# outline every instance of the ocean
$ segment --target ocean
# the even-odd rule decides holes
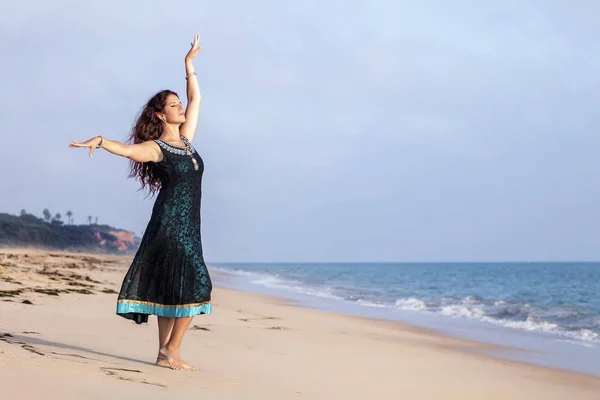
[[[573,263],[223,263],[211,264],[212,269],[226,273],[216,279],[218,285],[251,292],[284,297],[298,301],[303,306],[329,311],[394,320],[434,329],[451,336],[521,349],[526,351],[504,351],[496,355],[510,359],[600,376],[600,267],[600,263]]]

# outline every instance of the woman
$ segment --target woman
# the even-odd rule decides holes
[[[76,148],[81,147],[90,149],[89,156],[98,148],[130,159],[130,176],[139,179],[143,188],[154,194],[158,191],[151,217],[132,263],[123,280],[117,303],[117,314],[139,324],[148,322],[148,315],[158,316],[159,342],[159,351],[156,364],[178,370],[196,370],[181,359],[180,348],[183,337],[193,317],[199,314],[210,314],[212,283],[203,258],[200,227],[201,184],[204,167],[202,159],[191,145],[197,124],[201,99],[197,78],[192,61],[203,47],[199,45],[199,38],[196,34],[185,59],[188,104],[185,111],[176,93],[166,90],[159,92],[150,99],[143,109],[133,128],[129,139],[132,144],[125,144],[98,136],[82,143],[73,141],[68,147]]]

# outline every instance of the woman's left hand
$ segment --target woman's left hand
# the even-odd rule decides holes
[[[191,48],[187,54],[185,58],[187,60],[193,60],[202,49],[203,48],[199,43],[199,39],[200,39],[199,35],[194,35],[194,40],[191,44]]]

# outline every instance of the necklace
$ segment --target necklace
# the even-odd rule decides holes
[[[168,151],[175,154],[181,155],[185,155],[190,156],[193,165],[195,170],[199,170],[199,166],[197,161],[193,155],[194,150],[191,144],[188,139],[181,135],[180,138],[184,143],[184,147],[176,146],[163,141],[159,139],[155,139],[159,146]]]

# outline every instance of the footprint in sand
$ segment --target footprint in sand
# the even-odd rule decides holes
[[[144,372],[138,370],[121,368],[105,367],[100,368],[107,376],[126,381],[145,384],[162,387],[167,387],[166,385],[158,382],[154,382],[148,381],[144,379],[136,379],[125,375],[140,374]]]
[[[255,317],[239,318],[238,320],[245,322],[248,322],[258,320],[279,320],[282,318],[278,317],[272,317],[268,316],[264,317],[262,316],[258,316],[260,317]]]
[[[207,331],[211,331],[210,329],[206,327],[202,327],[197,325],[195,325],[193,326],[192,327],[188,329],[191,330],[198,330]]]
[[[41,351],[35,347],[27,343],[15,340],[14,341],[14,336],[8,333],[0,333],[0,341],[2,341],[9,344],[18,344],[24,349],[32,353],[44,356],[46,354]]]

